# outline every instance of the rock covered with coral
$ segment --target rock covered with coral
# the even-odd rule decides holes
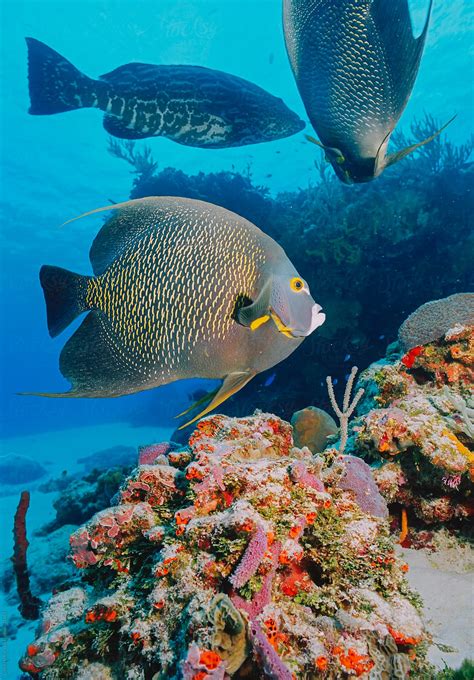
[[[375,472],[376,482],[388,503],[397,503],[410,509],[418,519],[430,525],[453,520],[467,520],[473,513],[474,449],[474,327],[458,325],[447,332],[441,339],[423,346],[416,346],[394,362],[381,362],[374,364],[362,374],[360,383],[370,397],[365,403],[365,413],[353,426],[352,448],[357,454],[384,463]]]
[[[294,448],[292,426],[272,415],[257,414],[244,420],[217,415],[200,420],[186,450],[161,453],[154,464],[139,465],[122,485],[116,505],[101,511],[71,535],[72,559],[82,574],[82,584],[55,594],[46,607],[37,639],[29,645],[20,665],[23,670],[45,680],[98,678],[140,680],[220,680],[238,678],[404,678],[411,668],[421,667],[426,637],[417,607],[417,597],[408,589],[404,575],[407,566],[395,554],[382,507],[363,504],[368,482],[361,469],[347,469],[341,456],[329,465],[306,449]]]
[[[312,406],[310,406],[294,413],[291,422],[293,428],[295,444],[301,448],[304,446],[308,447],[313,453],[320,453],[327,447],[328,437],[338,434],[338,428],[333,418],[322,409]]]

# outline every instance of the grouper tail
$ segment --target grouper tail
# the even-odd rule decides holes
[[[86,301],[86,296],[90,277],[74,273],[59,267],[44,265],[40,271],[40,282],[43,289],[47,310],[47,319],[48,329],[51,337],[55,337],[60,333],[78,316],[90,308]]]
[[[80,108],[94,106],[97,99],[97,91],[101,84],[81,73],[76,67],[54,50],[43,43],[33,38],[26,38],[28,50],[28,72],[30,103],[29,113],[35,115],[45,115],[64,112]]]

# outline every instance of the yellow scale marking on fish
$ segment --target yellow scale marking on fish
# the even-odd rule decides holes
[[[111,322],[113,331],[124,345],[122,350],[111,337],[107,336],[108,344],[124,363],[137,369],[146,358],[141,372],[147,375],[153,364],[167,365],[167,374],[179,366],[183,356],[189,360],[197,343],[201,341],[224,340],[233,324],[232,313],[238,294],[250,296],[258,275],[258,268],[265,260],[263,251],[245,230],[234,229],[230,231],[225,223],[213,224],[214,234],[194,219],[177,228],[168,222],[164,233],[154,230],[131,251],[125,251],[99,279],[101,284],[92,282],[88,301],[106,313]],[[187,237],[176,247],[176,243],[185,233]],[[153,376],[159,375],[155,368]]]

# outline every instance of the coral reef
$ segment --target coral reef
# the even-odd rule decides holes
[[[82,477],[69,479],[68,483],[61,488],[57,499],[52,503],[56,513],[56,517],[52,522],[45,526],[41,533],[47,534],[65,525],[78,525],[88,520],[92,515],[108,506],[112,498],[117,492],[125,477],[130,473],[132,465],[121,467],[113,467],[102,472],[94,469]],[[133,459],[137,460],[136,451]],[[51,484],[46,489],[51,489]]]
[[[454,324],[469,325],[474,325],[474,293],[459,293],[439,300],[434,300],[426,303],[413,312],[401,325],[398,334],[398,340],[403,350],[407,351],[413,348],[441,338]]]
[[[106,470],[115,467],[121,467],[134,466],[136,463],[136,451],[134,447],[130,446],[117,445],[106,449],[100,450],[90,455],[78,459],[78,463],[81,464],[86,472],[93,470]]]
[[[71,535],[72,560],[83,576],[79,584],[54,594],[44,610],[39,635],[28,647],[20,663],[22,670],[43,680],[99,678],[141,680],[218,680],[244,678],[405,678],[409,669],[422,672],[427,636],[421,622],[418,597],[409,590],[405,578],[406,565],[396,554],[382,510],[366,505],[364,473],[348,466],[348,460],[334,451],[330,463],[294,446],[291,426],[273,415],[260,413],[240,420],[217,414],[199,421],[186,449],[160,453],[153,463],[140,464],[122,484],[116,505],[102,510]]]
[[[366,398],[359,408],[360,417],[351,425],[350,451],[380,465],[374,474],[381,493],[389,504],[394,504],[410,510],[412,517],[433,527],[456,519],[459,526],[473,514],[474,446],[474,402],[472,388],[474,377],[474,326],[455,326],[437,341],[413,348],[393,362],[384,361],[374,364],[362,374],[359,383],[366,391]]]

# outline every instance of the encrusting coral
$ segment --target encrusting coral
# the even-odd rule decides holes
[[[440,340],[412,348],[393,363],[384,361],[374,364],[362,374],[359,382],[368,396],[359,409],[363,416],[353,422],[349,450],[373,462],[383,463],[374,473],[379,489],[389,504],[397,504],[409,509],[418,520],[430,526],[455,520],[462,525],[473,515],[474,447],[474,400],[472,388],[474,377],[474,326],[458,326],[451,329]]]
[[[45,608],[38,638],[28,646],[19,666],[31,675],[46,680],[99,678],[137,680],[223,680],[230,677],[271,679],[404,678],[409,670],[422,668],[427,637],[420,619],[417,596],[409,590],[405,578],[406,564],[396,555],[385,516],[387,510],[379,496],[379,506],[363,504],[370,472],[365,462],[350,472],[346,458],[335,452],[330,462],[294,446],[291,426],[273,415],[258,413],[243,420],[215,414],[200,421],[186,449],[161,452],[153,464],[140,464],[122,485],[115,505],[98,513],[71,536],[72,559],[82,574],[81,584],[54,594]]]

